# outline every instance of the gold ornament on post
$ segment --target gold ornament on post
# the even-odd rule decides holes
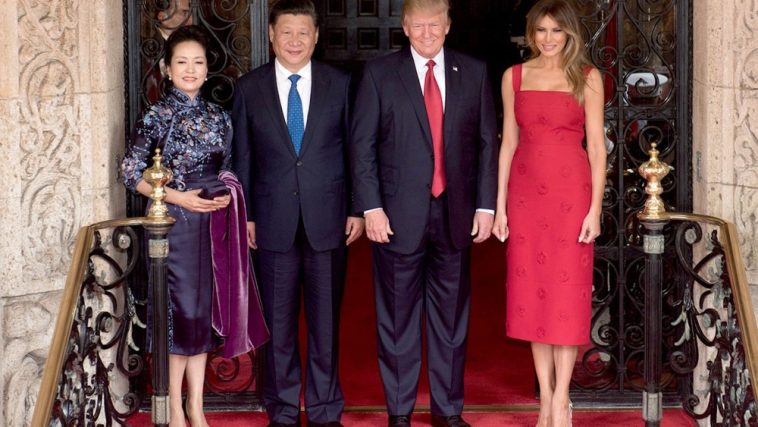
[[[169,215],[167,206],[164,201],[166,195],[165,186],[173,177],[171,170],[166,168],[162,165],[162,157],[160,148],[156,148],[153,165],[143,172],[143,179],[153,187],[150,196],[153,202],[147,217],[148,221],[154,224],[173,224],[176,220]]]
[[[638,170],[640,174],[647,182],[645,187],[645,191],[648,196],[642,211],[637,214],[639,220],[665,220],[665,206],[660,196],[663,192],[661,181],[673,168],[666,163],[659,160],[658,156],[659,152],[656,148],[658,144],[652,143],[649,153],[650,159],[641,165]]]

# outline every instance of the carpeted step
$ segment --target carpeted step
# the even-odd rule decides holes
[[[638,427],[644,424],[639,410],[624,411],[574,411],[573,422],[573,427]],[[514,410],[509,412],[464,412],[465,419],[476,427],[515,427],[534,426],[537,420],[538,412],[531,410],[518,411]],[[229,412],[225,413],[207,413],[207,419],[211,427],[265,427],[267,423],[266,414],[258,412]],[[346,427],[382,427],[387,425],[387,416],[383,413],[346,412],[343,417],[342,422]],[[664,416],[660,426],[665,427],[695,426],[696,424],[687,417],[681,409],[664,410]],[[151,426],[149,414],[141,413],[130,418],[129,425],[133,427],[146,427]],[[426,413],[413,414],[412,422],[415,427],[430,426],[430,415]],[[303,426],[305,426],[305,417],[302,418]]]

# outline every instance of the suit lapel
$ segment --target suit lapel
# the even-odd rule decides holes
[[[414,62],[409,48],[405,48],[401,53],[400,60],[400,64],[397,71],[402,82],[407,92],[425,136],[425,138],[430,147],[432,147],[432,141],[430,128],[422,91],[420,85]]]
[[[275,68],[272,61],[268,66],[265,73],[258,82],[259,95],[263,98],[268,110],[270,116],[273,120],[273,124],[278,130],[281,136],[280,140],[285,144],[292,155],[295,156],[294,148],[285,120],[279,98],[277,87]]]
[[[320,117],[327,106],[319,104],[327,99],[330,85],[330,79],[320,73],[320,66],[312,61],[311,70],[311,76],[312,80],[310,101],[307,122],[303,138],[300,154],[303,155],[313,137],[316,128],[319,122]]]
[[[454,53],[447,49],[445,49],[445,96],[445,108],[443,125],[444,129],[444,146],[446,152],[450,145],[449,142],[453,140],[452,135],[453,125],[459,104],[458,99],[461,89],[461,70]]]

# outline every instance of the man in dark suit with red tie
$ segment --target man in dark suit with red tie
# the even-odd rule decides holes
[[[346,246],[359,237],[363,229],[363,218],[351,216],[347,154],[349,79],[345,73],[311,59],[318,37],[318,19],[312,0],[279,0],[270,10],[269,33],[275,60],[244,75],[236,84],[233,111],[234,137],[232,159],[247,200],[249,245],[257,251],[257,274],[264,312],[271,338],[265,349],[263,396],[271,427],[300,426],[301,369],[298,348],[298,328],[301,292],[303,296],[308,334],[305,387],[305,406],[309,427],[339,427],[344,401],[338,377],[339,314],[346,268]]]
[[[463,380],[470,297],[470,244],[488,239],[493,224],[497,185],[497,135],[494,103],[485,63],[443,47],[450,25],[448,0],[406,0],[403,9],[403,30],[410,40],[410,47],[367,63],[357,90],[352,119],[350,148],[355,209],[364,212],[367,235],[372,242],[379,345],[379,362],[391,427],[408,426],[415,401],[421,363],[421,324],[426,320],[428,368],[431,396],[432,425],[462,427],[469,426],[461,417],[463,406]]]

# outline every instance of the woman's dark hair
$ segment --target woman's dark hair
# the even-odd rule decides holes
[[[279,16],[286,14],[297,15],[305,15],[311,17],[316,27],[319,28],[318,16],[314,4],[311,0],[277,0],[271,8],[269,15],[269,25],[275,26]]]
[[[182,26],[173,31],[166,41],[164,53],[164,61],[167,66],[171,65],[171,60],[176,46],[182,42],[193,41],[201,45],[207,56],[209,42],[209,38],[206,32],[202,27],[195,25],[190,25],[188,26]]]

